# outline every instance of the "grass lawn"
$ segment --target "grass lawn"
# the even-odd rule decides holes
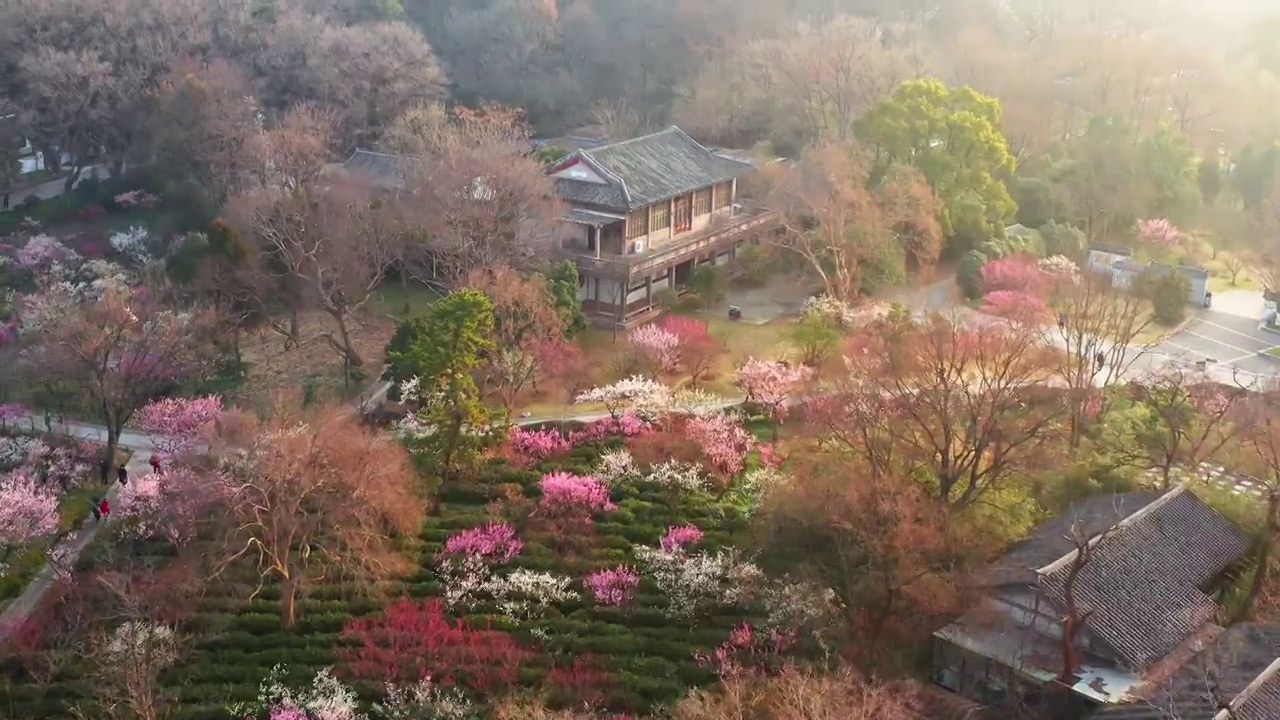
[[[426,285],[414,282],[409,284],[406,291],[398,281],[388,280],[373,293],[370,303],[370,309],[377,313],[399,321],[411,316],[415,317],[421,315],[427,307],[441,296],[438,291]],[[406,316],[405,309],[406,301],[410,311]]]
[[[1131,345],[1143,345],[1157,342],[1175,328],[1163,325],[1153,320],[1131,340]]]
[[[1237,284],[1232,285],[1229,278],[1216,275],[1210,278],[1208,285],[1209,291],[1215,293],[1223,292],[1231,290],[1236,290],[1255,291],[1259,289],[1257,282],[1249,275],[1247,271],[1243,271],[1237,278]]]
[[[1280,346],[1276,346],[1271,348],[1266,351],[1267,354],[1273,357],[1280,358]]]

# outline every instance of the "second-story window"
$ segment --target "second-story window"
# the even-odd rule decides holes
[[[641,209],[630,214],[627,223],[627,235],[628,239],[633,239],[648,234],[648,209]]]
[[[694,195],[694,215],[699,216],[708,214],[711,210],[711,198],[712,192],[710,188],[697,191]]]
[[[669,205],[666,203],[660,203],[653,206],[652,211],[652,226],[651,230],[656,232],[667,228],[670,224]]]

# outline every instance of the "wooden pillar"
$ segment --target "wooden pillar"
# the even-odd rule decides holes
[[[645,290],[646,288],[646,302],[651,310],[653,306],[652,279],[652,273],[646,277]]]

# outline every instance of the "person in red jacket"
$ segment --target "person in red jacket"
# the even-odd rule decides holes
[[[109,501],[105,498],[103,498],[98,508],[99,512],[103,518],[107,518],[110,513],[110,506]]]
[[[153,473],[158,474],[161,468],[160,466],[160,462],[154,453],[149,460]]]

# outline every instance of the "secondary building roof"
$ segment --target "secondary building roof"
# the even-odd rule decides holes
[[[990,658],[1040,682],[1050,682],[1061,672],[1061,642],[1052,634],[1066,608],[1065,584],[1078,554],[1074,529],[1089,543],[1089,560],[1076,569],[1072,597],[1084,621],[1086,643],[1072,690],[1099,703],[1125,702],[1153,664],[1197,644],[1215,616],[1217,605],[1206,592],[1223,571],[1246,553],[1249,543],[1233,523],[1213,510],[1182,485],[1168,492],[1134,492],[1081,499],[1060,515],[1037,526],[1028,537],[976,578],[978,585],[992,593],[984,603],[935,635],[972,652]]]
[[[1280,626],[1245,623],[1227,628],[1213,645],[1201,652],[1169,677],[1151,682],[1138,691],[1139,698],[1128,704],[1110,707],[1095,715],[1097,720],[1274,720],[1280,716]],[[1229,707],[1231,714],[1222,714]]]
[[[365,178],[375,186],[385,190],[403,190],[406,185],[406,179],[416,161],[413,157],[357,149],[342,166],[343,171]]]
[[[656,133],[594,148],[577,150],[548,169],[548,173],[555,177],[558,194],[567,201],[621,211],[630,211],[738,177],[752,168],[751,164],[716,153],[698,143],[677,127],[672,126]]]
[[[1216,512],[1182,485],[1120,522],[1094,545],[1089,562],[1075,575],[1074,598],[1081,612],[1089,614],[1085,624],[1129,668],[1143,668],[1166,656],[1216,615],[1218,604],[1201,589],[1248,550],[1249,542],[1232,522]],[[1065,584],[1077,552],[1073,550],[1058,561],[1039,570],[1043,590],[1050,599],[1065,608]]]

